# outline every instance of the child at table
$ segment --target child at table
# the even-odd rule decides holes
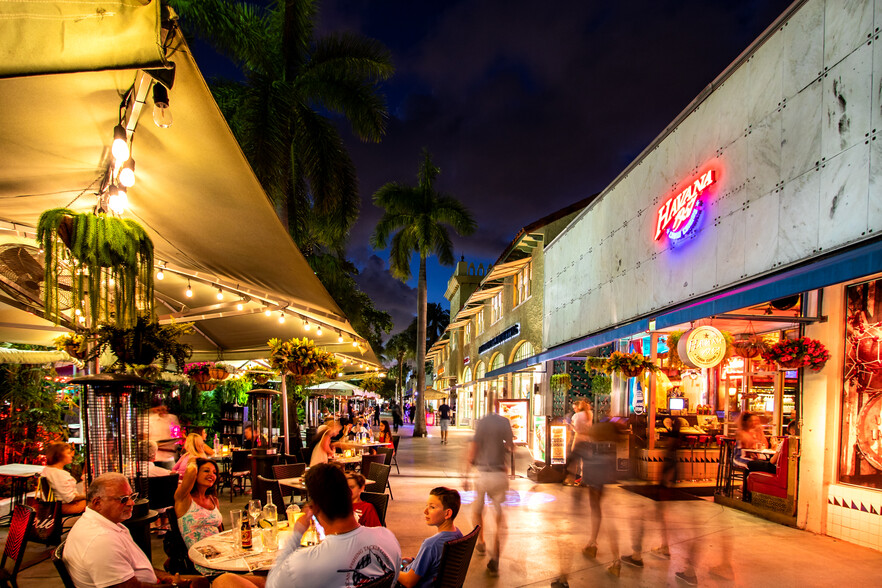
[[[366,483],[365,477],[359,473],[350,473],[346,475],[348,485],[352,493],[352,497],[353,509],[357,522],[363,526],[370,527],[377,527],[382,526],[378,515],[373,505],[361,500],[361,495],[364,490]]]
[[[411,559],[405,558],[402,562],[405,566],[399,575],[398,583],[408,588],[420,587],[433,585],[439,569],[441,556],[444,544],[449,541],[463,537],[462,533],[454,526],[454,520],[459,511],[461,504],[461,499],[458,491],[444,487],[438,487],[431,490],[424,513],[427,525],[436,527],[436,533],[423,542],[415,558]]]

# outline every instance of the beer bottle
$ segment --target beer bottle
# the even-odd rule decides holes
[[[252,539],[252,530],[250,525],[249,516],[242,516],[241,533],[241,546],[243,550],[248,550],[252,549],[253,544]]]

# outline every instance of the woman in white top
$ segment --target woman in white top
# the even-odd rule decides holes
[[[320,463],[326,463],[331,460],[334,453],[334,449],[331,442],[331,438],[341,431],[341,427],[338,421],[334,421],[330,424],[320,426],[317,431],[317,435],[320,439],[313,449],[310,462],[310,467]]]
[[[47,459],[47,465],[41,473],[41,477],[46,478],[50,487],[52,496],[44,496],[44,499],[62,500],[62,514],[78,514],[84,512],[86,505],[85,493],[78,488],[76,480],[64,468],[73,462],[74,451],[68,443],[62,442],[51,442],[44,452]]]

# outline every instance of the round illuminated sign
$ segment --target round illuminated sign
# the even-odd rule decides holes
[[[681,361],[692,368],[710,368],[716,366],[724,359],[726,352],[726,341],[722,333],[716,328],[709,326],[700,326],[684,333],[678,343],[678,351]]]

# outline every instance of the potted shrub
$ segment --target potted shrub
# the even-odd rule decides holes
[[[209,362],[197,362],[188,364],[187,365],[184,370],[185,375],[192,381],[198,384],[207,384],[211,378],[210,375],[210,371],[212,364]]]
[[[822,369],[829,358],[829,353],[820,341],[806,337],[800,337],[796,339],[785,339],[769,347],[762,357],[767,361],[776,362],[781,368],[788,369],[807,367],[815,371]]]
[[[88,355],[87,337],[83,334],[79,333],[70,333],[56,338],[53,342],[56,348],[67,352],[72,357],[78,360],[82,361],[86,359]]]
[[[69,274],[71,279],[70,295],[73,308],[85,309],[87,299],[89,315],[95,323],[101,322],[122,327],[133,327],[141,313],[153,314],[153,243],[143,228],[134,221],[105,214],[77,213],[65,207],[42,212],[37,227],[37,238],[44,252],[44,315],[58,325],[65,317],[61,314],[59,276]]]
[[[123,371],[130,368],[146,374],[153,372],[147,367],[157,363],[163,370],[173,359],[179,372],[192,353],[192,348],[189,344],[178,341],[183,336],[193,332],[193,325],[172,323],[161,326],[156,320],[141,314],[132,327],[121,327],[115,324],[103,324],[93,331],[96,338],[96,356],[107,348],[118,358],[112,367]]]
[[[640,353],[624,353],[616,351],[606,358],[597,358],[589,357],[586,361],[586,369],[593,369],[607,374],[618,373],[625,377],[634,377],[638,376],[647,370],[654,372],[660,370],[651,360],[647,359]]]

